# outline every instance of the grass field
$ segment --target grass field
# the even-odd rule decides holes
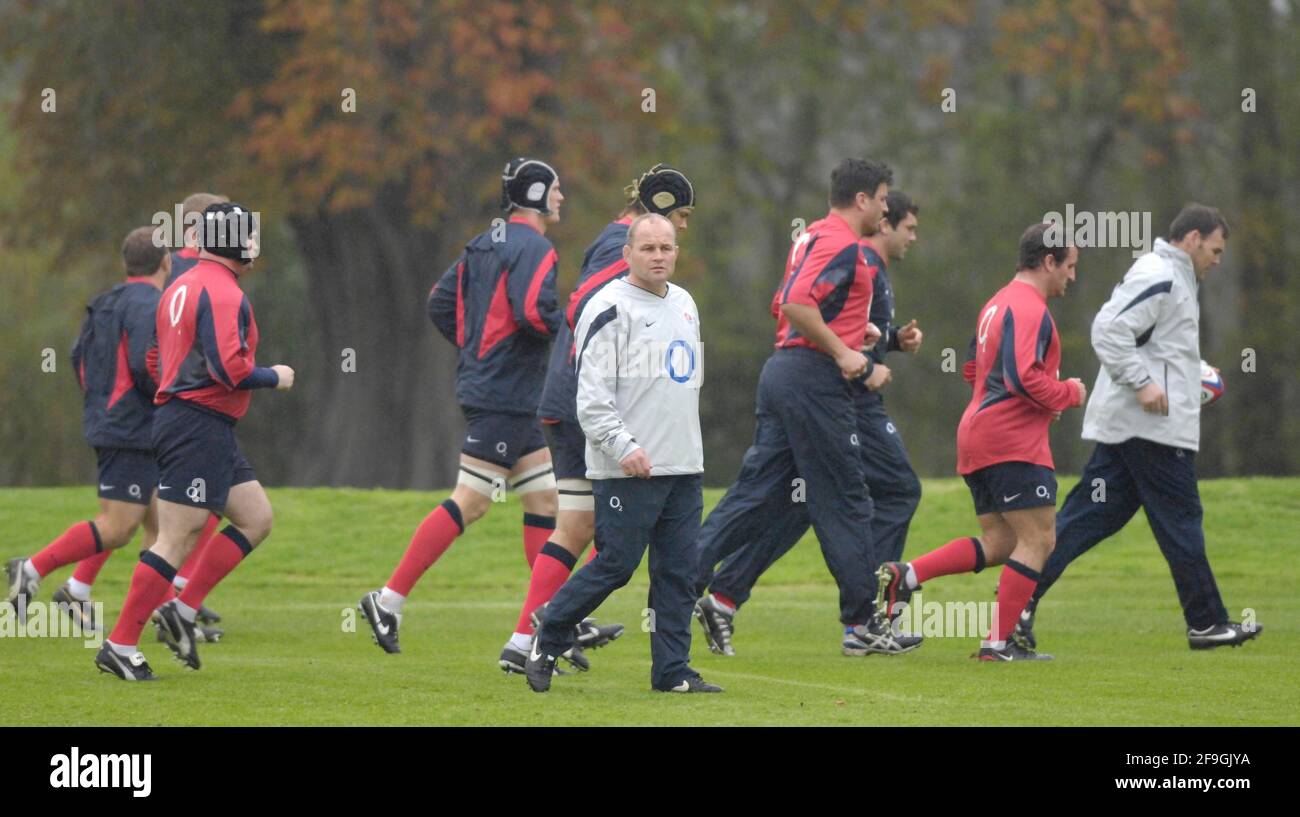
[[[1141,515],[1123,532],[1080,560],[1044,601],[1038,619],[1039,647],[1058,656],[1055,662],[1009,666],[970,661],[974,638],[932,638],[916,653],[898,658],[840,656],[835,590],[811,535],[767,575],[737,619],[736,657],[712,656],[696,631],[692,665],[728,690],[719,696],[671,696],[649,691],[649,638],[638,626],[648,587],[644,568],[597,612],[599,619],[629,624],[623,639],[591,654],[592,672],[558,678],[547,696],[531,694],[520,675],[506,676],[495,667],[498,653],[513,627],[527,582],[517,502],[495,507],[428,573],[407,604],[400,656],[388,656],[373,645],[364,620],[350,633],[344,626],[362,592],[383,584],[419,521],[444,494],[324,489],[272,489],[278,519],[272,537],[208,599],[225,616],[226,641],[201,647],[203,670],[186,671],[147,630],[142,646],[162,681],[132,686],[97,672],[81,639],[0,639],[0,677],[8,725],[157,724],[267,725],[580,724],[638,725],[813,724],[979,725],[1300,724],[1300,559],[1300,478],[1204,481],[1208,543],[1222,593],[1234,619],[1251,606],[1267,630],[1241,649],[1191,652],[1167,567]],[[0,557],[29,554],[95,507],[92,490],[85,488],[0,490]],[[911,557],[959,535],[976,532],[968,493],[958,480],[929,480],[908,542]],[[991,600],[997,571],[935,580],[923,590],[927,601]],[[95,592],[111,623],[118,613],[135,560],[133,546],[107,563]],[[68,567],[45,579],[40,596],[45,601],[71,571]],[[720,499],[721,491],[708,491],[706,507]]]

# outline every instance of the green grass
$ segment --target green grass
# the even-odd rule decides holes
[[[1235,650],[1190,652],[1169,572],[1140,514],[1127,529],[1077,562],[1044,602],[1037,621],[1040,645],[1058,658],[1046,664],[985,665],[969,660],[974,638],[934,638],[908,657],[851,659],[838,654],[837,594],[811,535],[767,575],[737,620],[736,658],[713,657],[696,634],[693,666],[728,690],[721,696],[670,696],[649,691],[649,638],[638,626],[647,591],[645,568],[597,612],[599,619],[628,623],[630,632],[612,646],[592,652],[592,672],[557,679],[549,695],[533,695],[520,676],[504,676],[495,658],[514,625],[527,581],[517,502],[495,507],[427,574],[406,606],[401,656],[384,655],[373,645],[364,621],[352,632],[343,627],[362,592],[383,584],[422,516],[444,496],[437,493],[314,489],[273,489],[278,522],[270,540],[209,597],[229,632],[226,642],[202,647],[203,670],[183,670],[147,630],[142,645],[162,681],[131,686],[96,672],[81,639],[0,639],[0,681],[8,702],[5,723],[34,725],[567,724],[654,725],[769,724],[1091,725],[1300,724],[1300,576],[1295,547],[1300,538],[1300,479],[1251,479],[1202,482],[1211,561],[1232,616],[1251,606],[1267,630],[1257,641]],[[1,557],[31,552],[95,507],[89,488],[0,490]],[[975,529],[968,493],[958,480],[930,480],[909,540],[909,557]],[[991,600],[997,573],[934,580],[923,591],[927,601]],[[111,624],[120,608],[134,560],[134,545],[108,562],[95,589]],[[42,584],[45,600],[72,570],[65,567]]]

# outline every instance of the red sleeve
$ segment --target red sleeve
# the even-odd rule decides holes
[[[812,238],[802,253],[796,251],[792,259],[796,264],[781,296],[781,304],[793,303],[818,307],[826,297],[849,281],[856,271],[862,259],[860,245],[853,243],[832,254],[818,251],[817,238]]]
[[[1013,391],[1046,409],[1057,411],[1068,409],[1074,405],[1078,397],[1077,389],[1068,382],[1058,380],[1054,373],[1048,372],[1043,360],[1047,343],[1054,342],[1054,327],[1046,308],[1037,319],[1016,319],[1008,305],[1003,327],[1004,347],[1003,365],[1006,378]],[[1014,347],[1005,342],[1008,331],[1014,331]],[[1005,354],[1007,348],[1014,348],[1013,360],[1008,361]]]
[[[977,351],[977,337],[973,335],[969,344],[967,358],[963,364],[962,371],[963,379],[969,384],[974,385],[976,377],[977,369],[976,357]]]

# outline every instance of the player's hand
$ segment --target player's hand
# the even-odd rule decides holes
[[[295,377],[295,372],[291,367],[282,364],[278,364],[270,367],[278,376],[277,390],[289,390],[293,388]]]
[[[1137,396],[1143,410],[1149,413],[1168,414],[1168,400],[1164,391],[1158,384],[1151,382],[1139,389]]]
[[[1059,411],[1052,411],[1052,417],[1051,421],[1055,422],[1059,421],[1062,416],[1063,412]]]
[[[868,363],[867,357],[858,350],[847,349],[836,358],[836,363],[840,367],[843,377],[850,380],[861,379],[866,370]]]
[[[620,467],[625,474],[640,478],[648,478],[651,474],[651,463],[643,448],[638,448],[621,460]]]
[[[866,387],[872,391],[877,390],[889,382],[892,378],[891,370],[884,364],[876,364],[870,375],[865,382]]]
[[[879,340],[882,334],[880,329],[869,321],[866,325],[866,332],[864,340],[864,345],[869,348],[874,347]]]
[[[918,352],[923,340],[923,333],[917,326],[917,320],[913,319],[905,326],[899,329],[896,334],[901,350],[915,354]]]
[[[1084,406],[1087,399],[1087,390],[1086,386],[1081,379],[1076,377],[1077,378],[1069,378],[1067,382],[1075,384],[1078,391],[1078,400],[1072,405],[1077,406]]]

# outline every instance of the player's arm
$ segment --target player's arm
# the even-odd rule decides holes
[[[80,389],[85,392],[84,368],[85,346],[88,341],[91,331],[93,317],[88,308],[86,317],[83,323],[77,339],[70,353],[70,361]]]
[[[869,362],[861,351],[849,348],[828,326],[821,315],[820,304],[840,287],[847,286],[861,256],[859,248],[855,243],[822,265],[816,263],[805,253],[780,296],[780,310],[795,330],[833,358],[846,378],[855,379],[863,375]]]
[[[1045,363],[1046,354],[1053,335],[1054,327],[1050,314],[1045,307],[1039,315],[1016,314],[1008,305],[1003,321],[1001,350],[1004,380],[1012,392],[1049,411],[1060,411],[1081,404],[1083,395],[1081,383],[1058,380],[1055,373],[1047,371]]]
[[[517,261],[509,269],[507,284],[507,295],[511,305],[516,325],[525,331],[538,337],[550,338],[558,331],[563,314],[558,305],[556,285],[558,255],[547,240],[529,241]]]
[[[280,384],[280,374],[273,368],[257,367],[246,341],[246,335],[251,317],[251,309],[241,293],[220,293],[215,296],[206,288],[200,292],[196,316],[196,334],[201,346],[207,367],[213,379],[232,389],[277,388]]]
[[[125,315],[124,327],[127,335],[128,365],[135,387],[148,399],[152,401],[158,389],[157,378],[149,365],[149,353],[152,347],[156,360],[155,326],[156,310],[153,305],[146,302],[137,302],[129,306]]]
[[[585,435],[605,453],[620,462],[641,448],[625,424],[616,407],[615,400],[619,373],[624,367],[627,353],[622,315],[616,304],[601,309],[591,306],[583,311],[575,336],[578,351],[575,362],[577,381],[576,409],[579,422]]]
[[[1138,351],[1139,341],[1150,336],[1171,299],[1172,279],[1154,281],[1149,278],[1136,278],[1116,286],[1109,302],[1099,311],[1091,327],[1091,340],[1094,350],[1113,382],[1134,389],[1144,409],[1155,412],[1167,412],[1167,396],[1152,376]]]
[[[446,270],[430,292],[426,306],[429,317],[437,329],[448,340],[460,348],[464,343],[464,328],[459,319],[457,305],[460,296],[459,289],[466,262],[466,257],[463,252],[459,259]]]

